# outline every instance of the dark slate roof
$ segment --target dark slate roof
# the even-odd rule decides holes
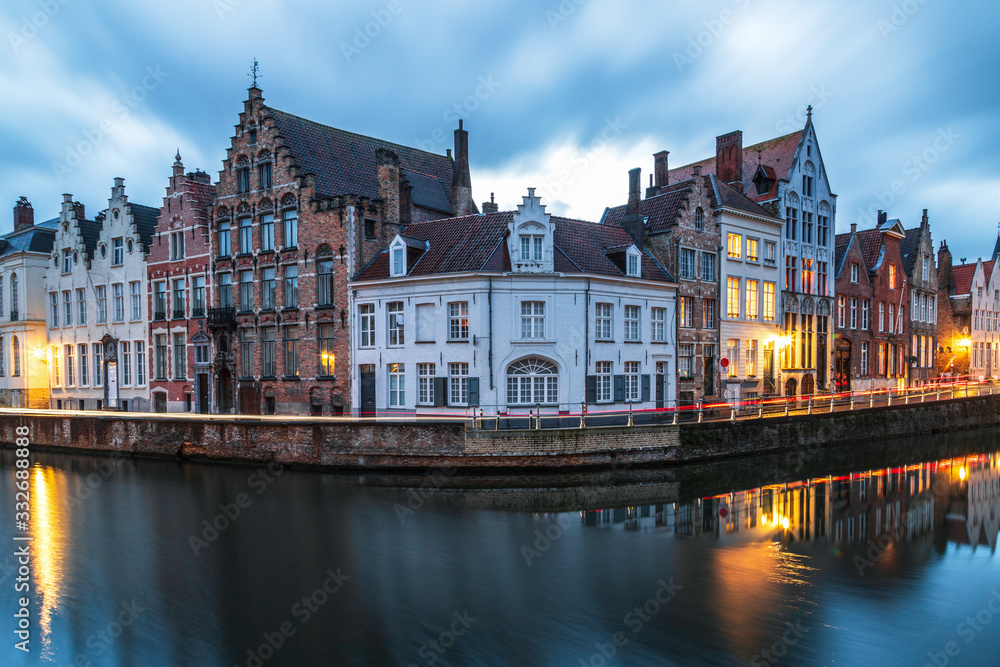
[[[834,277],[835,281],[839,277],[842,270],[853,235],[853,233],[836,234],[835,238],[835,272]]]
[[[783,222],[773,217],[758,204],[750,199],[736,188],[719,180],[713,173],[709,178],[712,186],[710,190],[713,194],[713,205],[738,210],[755,215],[770,218],[778,222]]]
[[[81,236],[85,246],[88,258],[92,259],[95,255],[95,251],[100,237],[100,233],[103,227],[101,222],[86,220],[78,220],[77,223],[79,227]]]
[[[60,219],[56,218],[35,225],[29,229],[9,233],[0,238],[0,257],[21,252],[35,252],[45,254],[51,253],[54,241],[55,226]]]
[[[418,276],[477,271],[510,271],[511,264],[505,241],[514,211],[487,213],[413,224],[405,228],[405,236],[427,241],[430,247],[409,270],[408,276]],[[554,264],[555,271],[622,277],[623,273],[606,253],[607,249],[631,245],[631,240],[623,228],[552,216],[551,220],[555,224],[554,241],[555,245]],[[388,279],[389,275],[388,253],[384,250],[356,277],[358,281]],[[672,277],[647,253],[643,253],[641,269],[643,279],[672,282]]]
[[[991,258],[992,260],[996,260],[1000,254],[1000,233],[998,236]]]
[[[133,203],[129,203],[128,206],[131,213],[136,224],[139,235],[141,241],[147,249],[150,247],[155,230],[157,219],[159,215],[159,209]]]
[[[413,200],[415,205],[451,213],[451,186],[454,169],[452,160],[447,157],[326,126],[273,108],[267,109],[302,175],[311,174],[315,176],[317,196],[355,195],[376,198],[377,192],[375,151],[379,148],[389,149],[398,155],[401,169],[413,185]]]
[[[743,192],[756,194],[756,187],[752,184],[759,164],[772,167],[775,178],[786,181],[803,135],[801,130],[790,134],[775,138],[750,146],[743,147],[743,175],[744,183]],[[669,170],[669,180],[681,182],[692,178],[695,166],[701,166],[703,175],[716,174],[716,156]],[[757,198],[762,200],[772,198],[773,192]]]
[[[918,227],[913,229],[907,230],[905,235],[900,244],[900,249],[903,260],[904,273],[912,278],[912,273],[916,258],[916,253],[918,245],[921,228]]]

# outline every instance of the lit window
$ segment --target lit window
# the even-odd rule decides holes
[[[759,296],[758,292],[759,286],[759,281],[752,279],[747,279],[746,284],[746,318],[749,320],[757,320],[758,316],[758,310]]]
[[[449,340],[458,341],[467,341],[469,337],[468,302],[455,302],[449,304]]]
[[[730,233],[728,236],[728,257],[734,259],[741,259],[742,255],[742,237],[739,235]]]
[[[389,408],[400,408],[405,407],[405,365],[400,363],[388,364],[389,386]]]
[[[750,238],[747,238],[747,260],[753,262],[759,262],[759,240]]]
[[[741,300],[740,287],[740,277],[729,277],[727,284],[727,317],[737,320],[740,316],[740,304]]]

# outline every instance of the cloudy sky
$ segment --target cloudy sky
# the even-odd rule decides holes
[[[93,212],[106,206],[114,176],[124,176],[132,201],[159,206],[176,148],[187,166],[217,174],[244,98],[252,59],[259,59],[263,94],[272,106],[330,125],[444,153],[460,115],[469,131],[474,195],[481,203],[494,191],[502,209],[512,207],[529,186],[537,187],[551,211],[597,221],[605,206],[625,203],[628,168],[642,166],[646,182],[655,152],[666,148],[675,167],[714,154],[716,135],[741,128],[747,145],[802,128],[809,103],[838,205],[837,231],[873,226],[878,207],[912,227],[928,207],[936,243],[946,237],[956,258],[990,254],[1000,218],[1000,76],[1000,18],[995,3],[985,1],[889,0],[793,2],[789,0],[537,0],[533,1],[379,0],[346,2],[237,0],[177,0],[167,3],[65,0],[7,0],[0,8],[0,89],[5,92],[0,121],[0,203],[11,207],[20,194],[30,198],[40,219],[57,215],[62,192],[70,192]],[[0,217],[0,232],[12,227],[9,214]]]

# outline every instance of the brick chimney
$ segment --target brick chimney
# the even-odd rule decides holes
[[[743,154],[742,131],[737,130],[717,137],[716,174],[719,179],[728,184],[735,186],[739,191],[743,193]]]
[[[33,227],[34,223],[33,210],[32,206],[25,196],[21,196],[13,208],[14,220],[14,231],[17,232]]]
[[[955,286],[953,282],[952,265],[952,256],[945,240],[941,244],[939,248],[937,260],[939,290],[946,289],[946,294],[952,294],[954,290]]]
[[[468,132],[464,130],[463,122],[460,118],[458,127],[454,134],[454,150],[455,156],[453,168],[452,197],[453,212],[456,217],[478,212],[472,199],[468,146]]]
[[[641,168],[635,168],[629,171],[629,195],[622,226],[639,249],[644,248],[645,236],[645,230],[644,217],[641,211],[640,189],[641,175]]]
[[[72,203],[73,212],[76,220],[86,220],[85,211],[85,206],[81,203],[77,201]]]
[[[485,215],[485,213],[494,213],[498,212],[499,208],[497,203],[495,203],[494,194],[495,193],[491,193],[491,197],[489,202],[483,202],[482,207],[482,211]]]
[[[377,188],[377,197],[383,201],[383,211],[384,239],[386,243],[400,231],[400,180],[399,157],[394,151],[379,147],[376,151]]]
[[[646,198],[659,194],[668,184],[669,178],[668,161],[669,151],[664,150],[654,154],[654,170],[651,179],[652,182],[646,193]]]
[[[853,235],[856,233],[857,229],[857,223],[851,223],[851,234]]]
[[[882,210],[878,210],[877,219],[876,229],[880,228],[887,223],[887,212]]]

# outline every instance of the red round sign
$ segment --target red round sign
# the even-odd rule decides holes
[[[720,509],[719,513],[721,518],[726,518],[728,514],[728,510],[724,507]]]
[[[727,368],[729,364],[729,360],[726,358],[722,358],[720,364],[723,368]]]

